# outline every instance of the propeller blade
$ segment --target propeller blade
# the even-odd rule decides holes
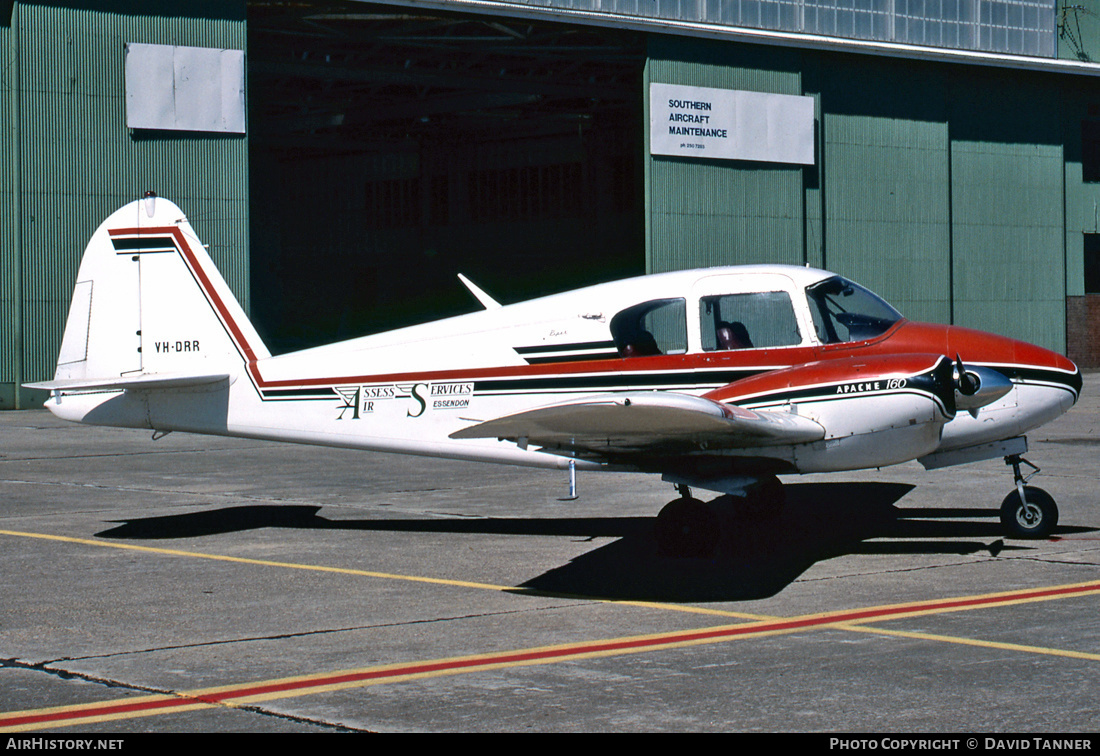
[[[981,385],[980,379],[974,374],[968,372],[965,367],[958,353],[956,355],[956,386],[959,392],[965,396],[973,396],[979,389]]]

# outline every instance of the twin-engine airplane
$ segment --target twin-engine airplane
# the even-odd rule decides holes
[[[771,510],[783,497],[777,475],[876,468],[916,459],[931,468],[1003,456],[1014,470],[1015,486],[1002,505],[1001,520],[1012,537],[1045,537],[1057,523],[1057,507],[1048,493],[1024,483],[1025,433],[1065,413],[1077,400],[1083,379],[1075,365],[1063,356],[1026,343],[960,327],[910,322],[868,289],[826,271],[778,265],[716,268],[644,276],[504,306],[463,278],[484,309],[474,313],[278,356],[270,355],[178,206],[151,194],[114,212],[96,232],[83,256],[53,381],[28,385],[53,392],[45,405],[60,418],[92,424],[225,435],[548,468],[658,473],[682,494],[657,516],[658,545],[669,554],[707,553],[717,543],[717,515],[689,493],[696,488],[744,497],[754,506]]]

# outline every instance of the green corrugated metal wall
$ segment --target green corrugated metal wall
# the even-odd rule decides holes
[[[818,163],[811,168],[730,161],[709,161],[651,156],[647,160],[647,267],[652,271],[731,263],[807,263],[845,274],[880,292],[913,319],[962,324],[1008,335],[1062,351],[1066,348],[1065,295],[1080,287],[1080,265],[1067,276],[1063,109],[1066,105],[1062,77],[983,68],[654,37],[650,44],[646,81],[812,95],[817,97]]]
[[[10,93],[14,85],[13,75],[17,68],[14,63],[10,4],[0,2],[0,116],[0,228],[0,408],[12,407],[15,402],[14,380],[18,372],[18,352],[20,331],[16,295],[20,288],[16,283],[19,273],[15,252],[14,225],[12,221],[17,195],[14,190],[18,168],[14,160],[13,135],[16,131],[12,113],[13,98]]]
[[[951,135],[954,310],[956,323],[1012,335],[1059,350],[1065,350],[1065,299],[1064,210],[1062,136],[1058,88],[1053,81],[1025,75],[987,72],[957,72],[952,85]]]
[[[651,272],[737,263],[778,262],[803,263],[803,168],[773,164],[740,164],[732,168],[727,161],[665,157],[646,161],[647,269]],[[648,145],[648,83],[655,82],[801,95],[798,51],[733,45],[715,45],[677,38],[651,37],[645,74],[646,124]]]
[[[90,4],[14,2],[2,29],[5,57],[3,171],[10,177],[0,210],[3,248],[0,252],[0,280],[7,282],[1,294],[4,340],[0,357],[0,409],[29,403],[31,391],[16,392],[17,383],[51,378],[80,256],[95,228],[111,211],[151,189],[182,207],[243,304],[248,307],[249,281],[247,143],[245,137],[176,132],[133,132],[125,126],[124,45],[129,42],[245,49],[245,2],[165,2],[150,4],[120,0]]]
[[[942,71],[913,81],[907,65],[896,61],[877,61],[871,67],[862,59],[842,58],[819,66],[823,115],[821,161],[824,167],[825,267],[849,276],[888,297],[903,312],[912,319],[946,322],[950,319],[950,236],[948,192],[949,175]]]
[[[721,264],[762,262],[807,263],[845,273],[879,291],[913,318],[977,326],[1065,350],[1065,297],[1083,295],[1083,234],[1100,232],[1100,185],[1082,180],[1080,121],[1100,118],[1100,84],[1089,78],[1036,74],[652,35],[644,81],[811,95],[817,100],[817,163],[813,167],[662,157],[645,159],[646,265],[652,271]],[[245,1],[222,3],[103,1],[90,9],[74,2],[0,2],[0,123],[0,317],[0,409],[17,404],[16,384],[51,376],[80,254],[95,226],[112,210],[150,188],[182,205],[246,308],[249,297],[247,140],[242,137],[164,132],[131,133],[124,125],[123,46],[127,41],[245,49]]]
[[[1085,295],[1083,271],[1084,267],[1083,235],[1100,233],[1100,183],[1085,181],[1082,168],[1082,129],[1085,122],[1100,123],[1100,82],[1071,80],[1064,82],[1060,92],[1063,104],[1063,127],[1065,151],[1064,177],[1066,198],[1066,225],[1065,234],[1067,281],[1067,296],[1078,297]]]

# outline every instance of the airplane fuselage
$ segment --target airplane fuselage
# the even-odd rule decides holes
[[[852,295],[851,283],[829,284],[831,274],[801,268],[765,266],[675,272],[616,282],[281,356],[267,356],[248,325],[207,280],[206,264],[188,237],[164,227],[112,231],[114,243],[153,236],[175,248],[233,346],[234,355],[205,354],[212,340],[202,327],[179,320],[143,318],[140,373],[185,371],[197,365],[226,367],[227,380],[169,390],[56,395],[47,406],[62,417],[85,422],[210,433],[544,467],[661,469],[660,457],[603,458],[498,439],[454,440],[450,435],[479,423],[551,403],[598,395],[652,390],[685,393],[751,409],[778,408],[818,422],[825,437],[808,443],[717,449],[705,444],[690,454],[712,466],[772,472],[814,472],[884,466],[951,449],[1018,436],[1062,413],[1077,400],[1081,376],[1072,362],[1053,352],[998,336],[956,327],[909,322],[861,289],[868,311],[855,320],[842,307],[830,315],[831,303]],[[968,366],[995,368],[1013,383],[1007,394],[971,413],[956,410],[946,357],[959,354]],[[734,315],[755,328],[756,343],[724,344],[717,335]],[[646,329],[657,331],[660,342],[635,353],[630,340]],[[141,275],[153,277],[168,255],[144,255]]]
[[[464,278],[483,311],[280,356],[271,356],[179,208],[151,194],[116,211],[97,229],[82,258],[53,380],[28,386],[51,391],[46,407],[65,419],[93,424],[204,433],[550,468],[625,470],[658,473],[681,492],[656,518],[659,550],[672,554],[706,554],[715,546],[716,514],[689,494],[692,487],[745,497],[766,511],[782,499],[778,474],[874,468],[917,459],[929,469],[1002,456],[1012,467],[1016,487],[1001,506],[1001,520],[1010,536],[1043,537],[1058,523],[1053,497],[1024,483],[1025,433],[1068,410],[1078,397],[1082,379],[1074,363],[1054,352],[1000,336],[951,326],[910,322],[877,295],[834,273],[789,266],[747,266],[664,273],[608,283],[504,307]]]

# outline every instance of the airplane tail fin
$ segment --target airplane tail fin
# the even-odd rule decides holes
[[[100,225],[86,248],[80,267],[53,380],[27,386],[59,392],[123,389],[152,390],[200,385],[233,375],[243,364],[271,356],[179,207],[166,199],[149,196],[118,209]]]

